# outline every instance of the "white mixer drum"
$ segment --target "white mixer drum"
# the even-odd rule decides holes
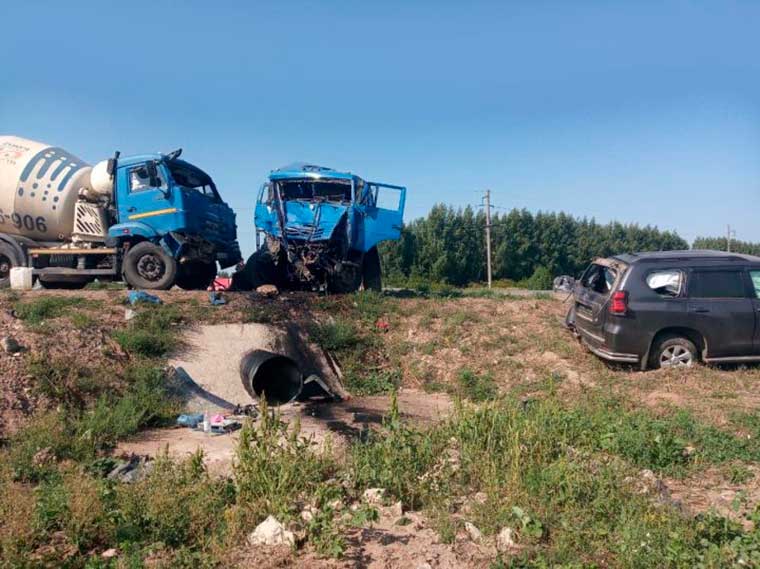
[[[73,229],[74,209],[79,188],[89,187],[91,166],[60,148],[14,136],[0,136],[0,232],[20,235],[41,241],[55,241],[69,238]]]

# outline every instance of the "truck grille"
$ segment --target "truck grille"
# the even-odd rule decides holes
[[[304,225],[291,225],[286,227],[285,231],[288,238],[308,240],[318,240],[323,238],[324,232],[323,228],[309,224]]]

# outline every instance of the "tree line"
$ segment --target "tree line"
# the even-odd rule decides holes
[[[725,251],[727,250],[727,237],[697,237],[692,244],[693,249],[707,249]],[[760,256],[760,243],[755,243],[731,239],[731,252]]]
[[[615,222],[601,224],[592,219],[574,217],[565,213],[538,212],[534,214],[524,209],[514,209],[506,213],[492,215],[492,263],[494,279],[506,279],[540,288],[550,285],[552,277],[562,274],[577,276],[593,258],[624,252],[687,249],[690,245],[674,232],[660,230],[655,227]],[[458,209],[440,204],[433,207],[427,216],[404,225],[400,240],[382,243],[380,250],[385,279],[388,283],[417,281],[437,282],[460,286],[485,280],[485,213],[468,207]]]

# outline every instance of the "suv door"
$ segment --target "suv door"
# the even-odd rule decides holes
[[[576,328],[587,336],[593,343],[601,345],[605,343],[604,332],[604,325],[607,313],[605,309],[610,294],[618,277],[618,272],[616,268],[595,261],[585,272],[576,284],[574,293],[575,307],[575,322]]]
[[[738,268],[695,268],[690,271],[687,284],[688,296],[688,315],[691,326],[702,334],[706,340],[707,358],[739,357],[751,355],[753,351],[755,316],[753,302],[747,293],[746,271]]]

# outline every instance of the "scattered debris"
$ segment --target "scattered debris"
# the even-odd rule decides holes
[[[14,354],[22,352],[24,348],[16,339],[11,336],[3,336],[0,342],[4,351],[9,354]]]
[[[256,293],[262,296],[267,297],[274,297],[278,295],[279,291],[278,287],[272,284],[264,284],[256,288]]]
[[[141,290],[133,290],[128,292],[128,300],[130,304],[134,306],[137,302],[143,302],[153,304],[162,304],[162,300],[158,297]]]
[[[503,553],[515,548],[516,546],[514,529],[507,527],[503,527],[496,536],[496,545],[497,551]]]
[[[127,461],[120,461],[120,464],[114,468],[108,473],[107,478],[111,480],[115,480],[126,483],[132,483],[140,480],[146,477],[153,468],[154,463],[150,457],[146,456],[133,455]]]
[[[225,305],[227,300],[223,297],[221,293],[214,291],[210,291],[208,297],[209,295],[209,300],[212,305],[216,306],[221,305]]]
[[[178,417],[176,422],[178,426],[184,427],[195,428],[202,422],[204,417],[202,413],[194,413],[190,414],[182,414]]]
[[[363,495],[363,499],[366,503],[376,505],[381,505],[385,496],[385,492],[386,492],[384,488],[371,488],[364,491]]]
[[[390,328],[390,325],[387,319],[383,318],[381,318],[376,321],[375,325],[377,329],[383,332],[388,332]]]
[[[118,552],[116,548],[111,548],[106,550],[101,554],[101,558],[106,559],[111,559],[118,556]]]
[[[292,546],[295,544],[295,537],[293,532],[286,530],[274,516],[270,515],[265,521],[258,525],[248,538],[249,545],[279,545],[286,544]]]
[[[259,414],[257,409],[255,405],[251,404],[243,405],[237,404],[232,413],[232,414],[236,416],[245,416],[250,417],[255,419]]]
[[[125,321],[129,321],[133,319],[136,315],[136,311],[130,308],[126,308],[125,310],[124,319]]]
[[[306,523],[310,523],[314,518],[318,510],[312,506],[307,506],[300,514],[300,518]]]
[[[469,537],[471,541],[476,542],[480,542],[482,538],[482,534],[480,530],[473,524],[469,522],[465,522],[464,526],[465,530]]]

